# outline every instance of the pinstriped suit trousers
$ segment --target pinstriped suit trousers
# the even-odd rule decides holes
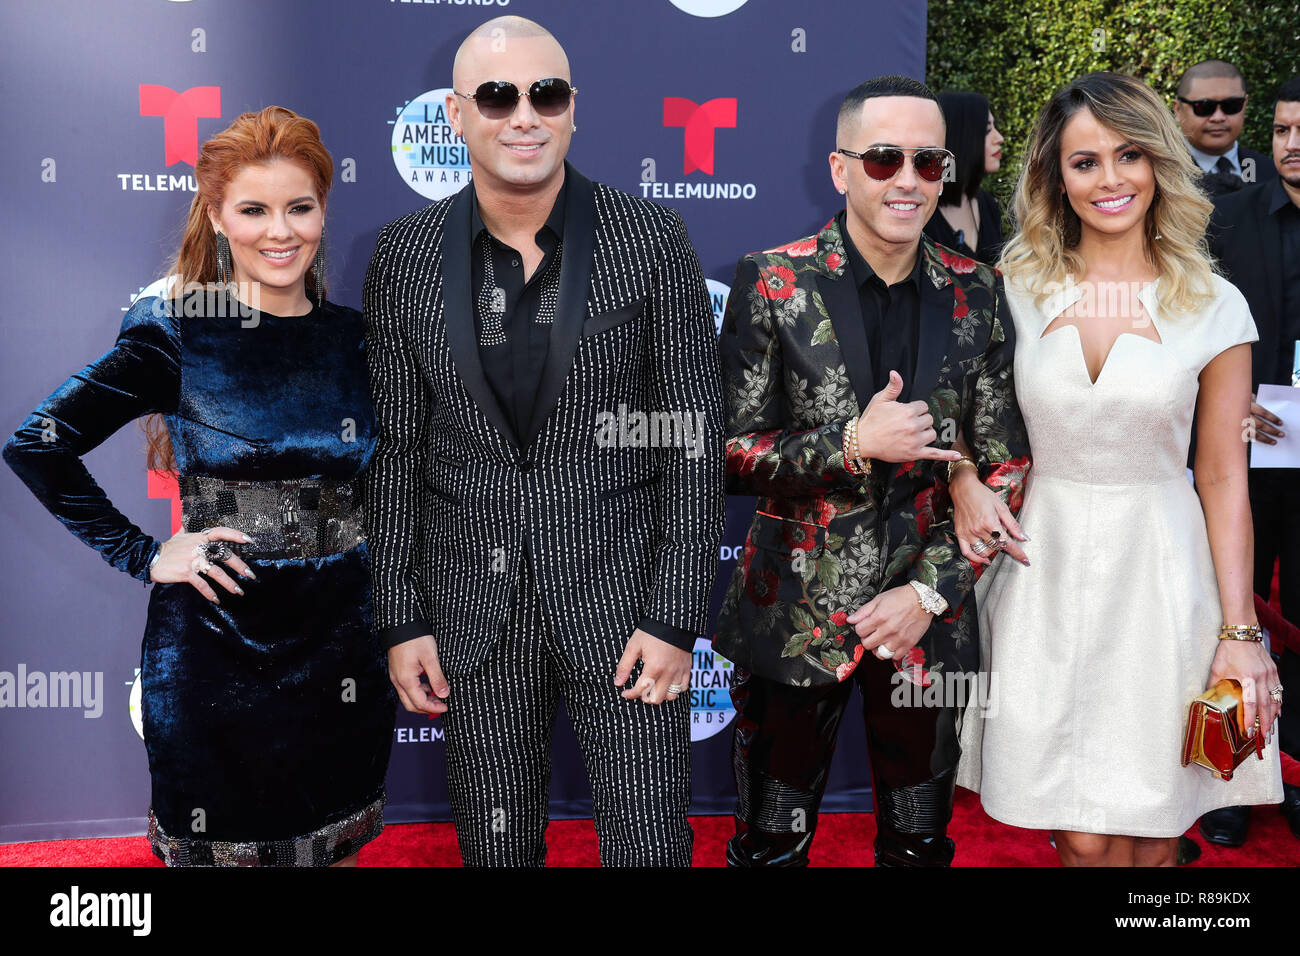
[[[689,693],[657,706],[623,699],[613,680],[618,655],[612,656],[607,671],[591,673],[581,669],[556,641],[547,621],[525,552],[516,602],[497,642],[480,668],[468,676],[450,676],[449,710],[444,716],[451,803],[462,858],[466,866],[544,866],[552,734],[558,700],[563,699],[582,751],[593,794],[594,815],[602,866],[690,866],[694,836],[687,820],[690,798]]]

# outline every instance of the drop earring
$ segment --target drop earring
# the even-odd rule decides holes
[[[230,275],[232,267],[230,246],[227,237],[219,230],[216,234],[216,259],[217,281],[223,286],[228,285],[231,280]]]
[[[325,231],[323,227],[314,259],[313,268],[313,275],[316,293],[316,303],[318,308],[322,305],[325,268],[324,241]]]

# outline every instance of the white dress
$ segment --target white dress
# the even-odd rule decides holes
[[[1089,378],[1077,329],[1067,324],[1042,337],[1048,323],[1082,295],[1080,286],[1068,286],[1036,307],[1032,296],[1007,286],[1016,337],[1014,376],[1033,457],[1019,519],[1029,541],[1030,568],[1000,554],[975,586],[989,706],[968,705],[962,724],[958,784],[980,792],[984,809],[997,820],[1021,827],[1154,837],[1177,837],[1209,810],[1229,805],[1278,803],[1283,797],[1277,740],[1241,765],[1229,782],[1200,767],[1180,765],[1188,704],[1206,689],[1223,616],[1201,503],[1187,477],[1186,464],[1199,372],[1220,351],[1258,339],[1245,299],[1235,287],[1216,276],[1216,299],[1196,315],[1168,316],[1158,308],[1159,282],[1144,286],[1138,295],[1162,342],[1125,332],[1118,337],[1094,385]]]

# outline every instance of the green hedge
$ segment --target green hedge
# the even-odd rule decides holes
[[[1079,74],[1102,69],[1133,74],[1148,83],[1172,105],[1178,78],[1187,67],[1208,57],[1232,61],[1244,74],[1250,95],[1242,142],[1269,155],[1273,98],[1280,83],[1300,72],[1300,3],[1253,3],[1242,0],[961,0],[930,0],[928,7],[928,84],[935,90],[974,90],[987,95],[999,129],[1006,138],[1002,168],[984,182],[1006,207],[1034,118],[1052,93]]]

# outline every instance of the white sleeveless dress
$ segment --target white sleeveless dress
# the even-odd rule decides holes
[[[1029,568],[1001,554],[977,583],[983,670],[988,671],[990,707],[968,706],[962,724],[958,784],[981,793],[982,806],[995,819],[1021,827],[1154,837],[1177,837],[1209,810],[1229,805],[1278,803],[1283,797],[1277,740],[1242,765],[1228,782],[1202,768],[1181,766],[1181,748],[1189,703],[1206,688],[1223,620],[1202,505],[1187,476],[1186,463],[1200,370],[1222,350],[1258,339],[1245,299],[1232,284],[1215,276],[1216,299],[1197,314],[1170,317],[1158,308],[1158,281],[1137,293],[1162,343],[1129,332],[1118,336],[1095,384],[1090,382],[1077,329],[1065,325],[1041,336],[1050,322],[1083,294],[1072,285],[1035,306],[1033,297],[1007,285],[1016,335],[1015,382],[1033,457],[1019,519],[1028,537]]]

